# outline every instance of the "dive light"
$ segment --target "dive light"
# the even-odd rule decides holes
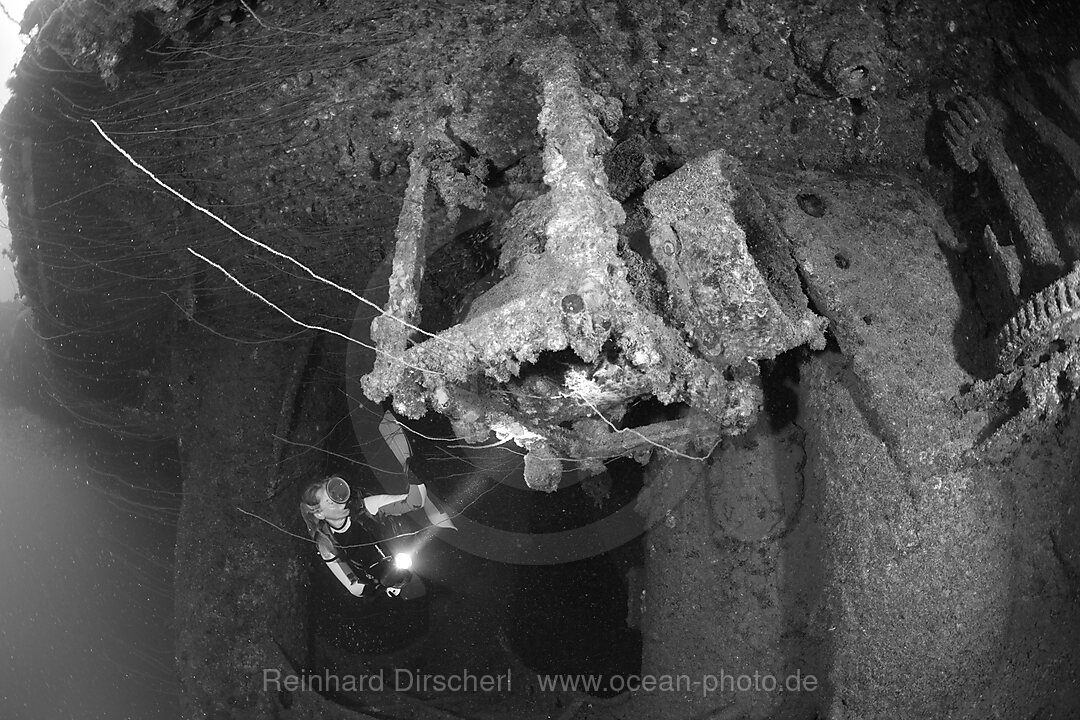
[[[410,582],[412,575],[410,570],[412,563],[412,553],[403,552],[390,556],[385,556],[377,564],[374,574],[378,577],[380,583],[388,587],[402,587]]]

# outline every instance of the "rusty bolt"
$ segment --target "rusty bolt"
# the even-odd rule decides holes
[[[572,293],[563,297],[561,301],[561,307],[564,313],[579,313],[583,311],[585,306],[582,297],[578,294]]]
[[[717,347],[720,341],[719,335],[714,328],[709,325],[702,325],[699,329],[697,333],[698,340],[704,349],[711,351]]]

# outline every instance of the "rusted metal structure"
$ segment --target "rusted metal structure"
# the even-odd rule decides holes
[[[618,122],[620,110],[581,85],[569,46],[559,45],[554,53],[536,53],[530,66],[543,85],[539,130],[545,142],[544,162],[547,193],[516,208],[501,237],[501,281],[474,301],[463,322],[437,334],[418,333],[419,289],[424,268],[425,205],[432,188],[431,168],[446,140],[431,132],[411,156],[411,176],[400,217],[388,305],[371,330],[379,351],[375,367],[362,383],[367,396],[378,402],[391,395],[396,411],[415,418],[431,408],[451,418],[456,432],[469,441],[512,440],[527,450],[524,478],[533,489],[555,490],[566,460],[599,470],[603,459],[618,456],[648,457],[656,447],[675,453],[707,452],[722,435],[741,432],[754,423],[762,399],[756,362],[805,343],[823,348],[823,319],[809,311],[805,297],[777,299],[751,252],[732,208],[738,164],[723,152],[711,152],[649,188],[644,197],[650,243],[640,256],[618,232],[626,218],[623,207],[610,194],[602,156],[613,144],[605,128]],[[664,405],[683,405],[679,417],[629,428],[620,424],[630,404],[651,396]],[[649,283],[660,283],[662,301],[648,302]],[[634,267],[651,266],[652,273],[628,273],[629,254]]]

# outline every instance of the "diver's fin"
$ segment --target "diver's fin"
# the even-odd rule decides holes
[[[379,424],[379,430],[384,440],[404,469],[408,458],[412,455],[411,447],[403,429],[395,417],[390,411],[386,411]]]
[[[457,530],[449,515],[438,508],[433,501],[428,500],[424,505],[423,508],[432,526],[447,529]]]

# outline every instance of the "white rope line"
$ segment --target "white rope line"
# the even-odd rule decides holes
[[[420,367],[406,362],[386,352],[375,346],[369,345],[350,336],[327,327],[306,323],[298,319],[256,291],[248,287],[219,264],[189,247],[188,251],[195,256],[218,270],[244,291],[255,297],[297,325],[314,330],[322,331],[341,338],[381,354],[386,355],[405,366],[421,372],[442,375],[441,372]]]
[[[350,296],[365,305],[379,312],[381,316],[389,317],[410,329],[428,337],[446,342],[446,340],[385,311],[375,303],[352,290],[320,275],[296,259],[244,233],[211,211],[199,205],[160,179],[136,160],[107,134],[96,120],[91,119],[90,122],[104,139],[133,166],[165,190],[192,208],[210,218],[237,236],[272,254],[293,264],[305,272],[314,279]]]
[[[706,461],[711,454],[711,451],[703,456],[693,456],[679,451],[652,440],[640,432],[633,428],[619,428],[612,423],[595,405],[582,395],[576,392],[572,391],[568,397],[573,397],[579,400],[586,405],[604,422],[617,434],[630,433],[636,435],[646,443],[660,449],[679,457],[690,460],[699,462]]]

